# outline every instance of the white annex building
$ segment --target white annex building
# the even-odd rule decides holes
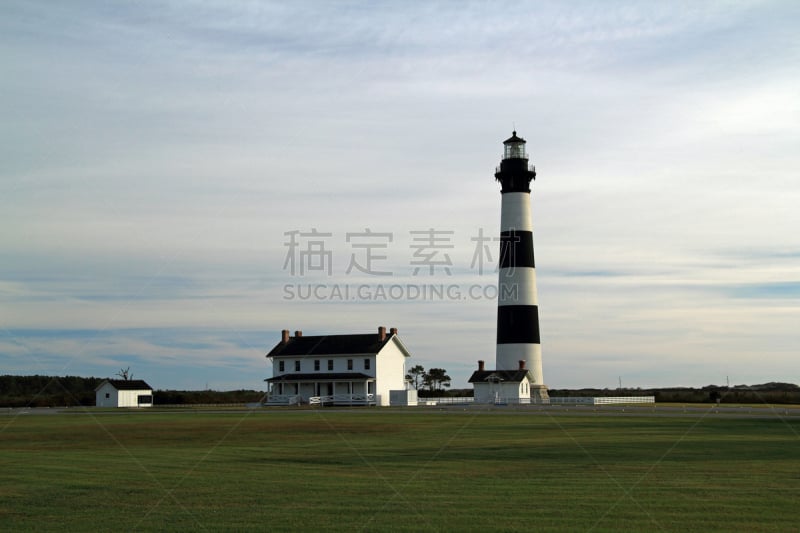
[[[304,403],[330,405],[390,405],[390,391],[405,389],[406,359],[411,355],[398,337],[396,328],[391,328],[388,333],[385,327],[379,327],[377,333],[304,336],[301,331],[295,331],[295,336],[290,336],[288,330],[283,330],[281,341],[265,356],[272,360],[273,377],[266,379],[270,389],[265,401],[265,405],[294,405]]]
[[[95,389],[96,395],[96,407],[152,407],[153,403],[153,390],[144,380],[118,380],[106,379]]]
[[[517,370],[486,370],[484,361],[478,361],[479,367],[472,375],[468,381],[474,386],[474,403],[500,403],[523,404],[531,403],[531,389],[533,384],[534,394],[534,403],[538,403],[537,390],[532,373],[525,366],[525,361],[521,359]]]

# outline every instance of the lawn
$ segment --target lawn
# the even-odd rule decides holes
[[[0,416],[0,531],[200,530],[479,531],[797,531],[800,515],[800,419],[788,418],[573,416],[520,411],[435,410],[402,411],[383,409],[325,410],[265,410],[216,414],[196,412]]]

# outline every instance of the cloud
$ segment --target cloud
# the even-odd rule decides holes
[[[538,168],[533,207],[546,379],[555,385],[593,385],[600,371],[610,374],[612,385],[625,368],[645,383],[703,384],[702,364],[749,376],[736,381],[781,380],[795,370],[786,348],[797,339],[788,317],[796,310],[798,169],[796,7],[769,3],[645,5],[632,2],[375,4],[184,2],[106,7],[90,2],[59,6],[12,1],[0,25],[0,56],[8,72],[0,84],[0,109],[6,126],[0,134],[0,324],[8,331],[56,331],[4,340],[0,358],[17,361],[29,348],[47,369],[73,363],[92,372],[131,358],[174,380],[198,356],[195,382],[214,371],[213,352],[248,358],[229,334],[240,334],[265,350],[282,327],[327,333],[371,331],[379,325],[398,326],[412,353],[426,366],[445,366],[462,385],[477,359],[494,360],[494,301],[285,301],[286,283],[375,283],[344,272],[352,251],[344,235],[369,228],[394,234],[385,264],[399,284],[421,282],[410,277],[410,231],[429,228],[454,231],[453,273],[431,281],[465,285],[494,279],[470,269],[477,229],[494,236],[499,226],[499,192],[492,175],[504,140],[516,123]],[[333,234],[334,271],[331,277],[297,279],[284,269],[286,231],[315,229]],[[254,374],[268,369],[260,359],[257,365],[231,363]],[[765,352],[757,373],[746,357]]]

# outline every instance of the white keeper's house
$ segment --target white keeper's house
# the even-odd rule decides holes
[[[273,377],[266,379],[269,384],[269,390],[265,405],[295,405],[304,403],[330,405],[375,405],[388,406],[390,402],[390,390],[405,390],[406,360],[411,355],[399,339],[396,328],[379,327],[377,333],[303,336],[302,331],[297,331],[291,337],[288,330],[283,330],[281,340],[266,356],[272,361]]]
[[[152,387],[142,380],[122,380],[106,379],[95,389],[96,395],[96,407],[152,407],[153,403],[153,392]]]
[[[469,379],[469,383],[473,384],[474,390],[474,403],[496,403],[526,404],[531,403],[531,387],[534,382],[533,374],[526,367],[524,360],[520,360],[518,370],[486,370],[484,361],[478,361],[478,368]],[[534,393],[534,402],[537,399]],[[536,384],[532,387],[536,390]]]

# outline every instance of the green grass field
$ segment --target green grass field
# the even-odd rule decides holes
[[[325,410],[266,410],[217,414],[196,412],[0,416],[0,531],[304,530],[385,531],[797,531],[800,526],[800,422],[797,418],[570,416],[520,411],[356,409],[344,412]]]

